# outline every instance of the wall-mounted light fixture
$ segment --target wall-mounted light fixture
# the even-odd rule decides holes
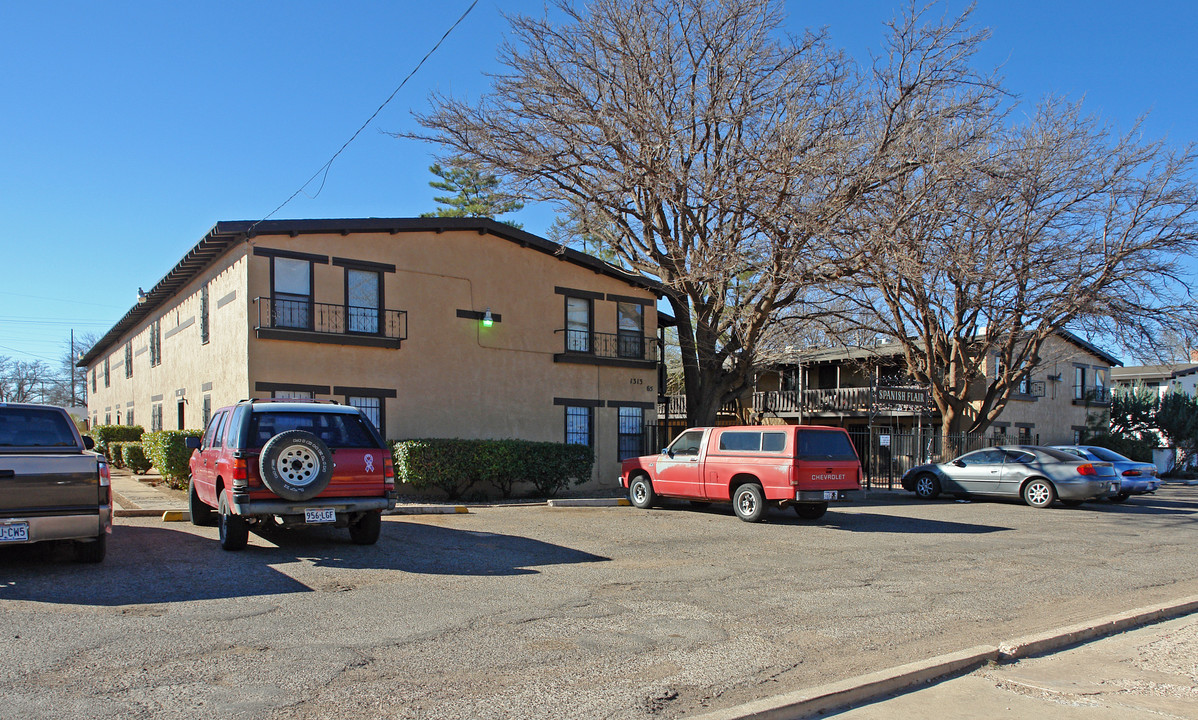
[[[494,324],[494,320],[490,308],[487,308],[483,314],[482,323],[483,327],[490,327]]]

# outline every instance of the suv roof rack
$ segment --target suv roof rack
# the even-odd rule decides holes
[[[334,399],[289,398],[246,398],[238,401],[238,404],[247,403],[303,403],[322,404],[341,405],[341,403]]]

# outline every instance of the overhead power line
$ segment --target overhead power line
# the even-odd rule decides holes
[[[391,94],[334,154],[324,165],[282,203],[263,218],[255,223],[247,230],[251,234],[256,226],[272,217],[288,204],[319,176],[324,175],[319,188],[313,198],[320,194],[332,164],[337,158],[381,112],[440,46],[445,40],[470,13],[476,5],[479,0],[473,0],[462,15],[446,31],[437,42],[424,56]]]

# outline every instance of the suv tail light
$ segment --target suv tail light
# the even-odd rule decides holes
[[[1092,463],[1085,463],[1078,466],[1077,471],[1080,475],[1087,476],[1093,476],[1098,474],[1097,471]]]
[[[394,490],[395,486],[395,475],[393,458],[389,453],[385,459],[384,468],[384,488],[387,490]]]
[[[789,466],[788,474],[789,476],[789,482],[792,487],[797,487],[799,484],[799,469],[797,463],[793,462]]]
[[[235,458],[232,461],[232,481],[242,481],[243,484],[248,484],[249,475],[248,468],[248,463],[246,458]]]

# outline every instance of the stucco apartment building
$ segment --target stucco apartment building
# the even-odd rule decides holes
[[[484,219],[367,219],[218,222],[78,363],[88,371],[90,420],[94,423],[142,425],[151,429],[202,428],[216,408],[250,397],[329,399],[360,407],[388,439],[444,437],[503,438],[586,443],[595,450],[596,464],[590,487],[614,486],[621,456],[639,453],[643,426],[654,421],[659,352],[655,282],[501,223]]]
[[[920,424],[931,429],[939,428],[939,417],[926,402],[926,390],[905,382],[902,357],[897,345],[881,345],[874,347],[842,350],[820,349],[797,351],[758,376],[753,398],[752,415],[762,421],[837,425],[862,433],[870,426],[904,434]],[[1060,331],[1044,342],[1039,363],[1016,391],[989,432],[1017,441],[1035,440],[1043,444],[1076,443],[1091,413],[1104,411],[1109,405],[1112,367],[1122,364],[1118,359],[1070,332]],[[976,358],[987,383],[995,376],[997,356]],[[980,381],[973,391],[979,398],[985,387]]]

